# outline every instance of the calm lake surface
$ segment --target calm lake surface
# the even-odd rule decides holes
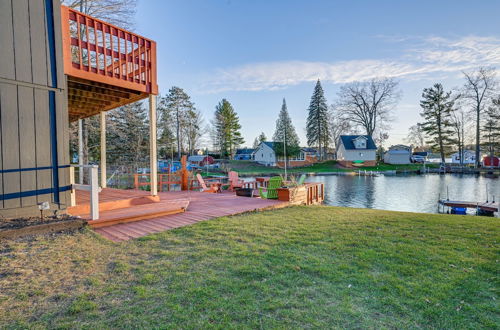
[[[366,176],[316,176],[308,177],[306,181],[311,182],[321,182],[325,184],[325,201],[327,205],[402,211],[433,213],[437,213],[437,202],[440,198],[446,198],[448,189],[450,200],[459,200],[485,202],[488,194],[490,202],[494,194],[496,201],[500,200],[500,178],[496,176],[476,175],[462,175],[448,174],[444,175],[434,174],[424,175],[382,175],[374,177]]]

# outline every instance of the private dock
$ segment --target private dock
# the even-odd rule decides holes
[[[438,202],[439,205],[445,207],[456,208],[475,209],[478,213],[481,211],[485,213],[492,213],[496,212],[498,217],[500,217],[500,203],[494,201],[490,202],[489,201],[481,203],[482,202],[460,201],[456,201],[445,199],[440,199]]]

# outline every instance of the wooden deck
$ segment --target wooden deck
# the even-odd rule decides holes
[[[180,191],[178,192],[165,192],[159,193],[162,202],[171,201],[174,203],[181,201],[189,201],[189,206],[185,212],[172,215],[161,216],[156,218],[127,223],[118,224],[101,228],[95,228],[96,232],[113,241],[118,242],[140,237],[168,230],[193,224],[202,221],[224,216],[234,215],[252,211],[284,207],[289,203],[276,200],[268,200],[257,198],[239,197],[232,193],[226,193],[216,194],[187,191]],[[154,208],[156,203],[152,203],[150,207]],[[133,212],[133,206],[130,211]]]

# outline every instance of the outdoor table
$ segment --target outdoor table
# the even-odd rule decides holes
[[[257,189],[257,186],[258,182],[256,181],[245,181],[247,182],[243,182],[243,188],[248,188]]]
[[[258,186],[263,187],[267,187],[270,177],[256,177],[256,181]]]

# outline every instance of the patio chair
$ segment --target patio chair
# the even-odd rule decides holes
[[[282,185],[282,178],[280,177],[273,177],[269,179],[269,180],[267,188],[261,187],[259,187],[259,194],[261,198],[266,199],[276,199],[278,198],[278,194],[277,189],[281,187]]]
[[[297,182],[297,185],[303,185],[305,181],[306,177],[306,174],[302,174]]]
[[[219,189],[219,184],[215,183],[211,183],[210,186],[210,188],[208,188],[204,180],[200,174],[198,173],[196,176],[199,183],[202,188],[201,190],[202,192],[217,193]]]
[[[228,174],[228,178],[230,186],[229,185],[229,190],[232,191],[236,190],[234,189],[237,188],[243,188],[244,182],[244,180],[240,179],[237,172],[233,171],[230,171]]]

